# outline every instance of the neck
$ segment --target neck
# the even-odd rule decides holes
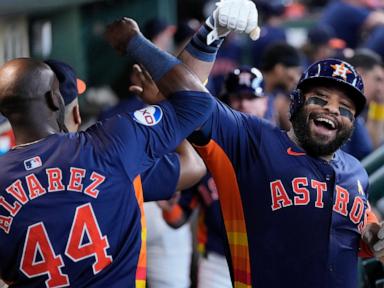
[[[305,150],[301,145],[295,134],[293,130],[293,128],[291,128],[287,133],[288,136],[290,140],[305,151]],[[333,159],[334,155],[334,153],[330,154],[332,155],[328,155],[316,156],[319,158],[328,162],[329,162]]]
[[[42,139],[48,136],[59,132],[60,130],[57,123],[50,121],[40,121],[40,123],[35,123],[37,122],[32,120],[28,123],[24,123],[23,125],[18,124],[16,125],[11,121],[16,142],[16,145],[20,145],[29,143],[37,141]]]

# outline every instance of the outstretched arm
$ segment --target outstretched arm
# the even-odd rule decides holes
[[[121,20],[116,21],[107,27],[106,37],[110,44],[114,48],[122,55],[128,55],[144,66],[151,76],[162,94],[167,98],[173,93],[181,91],[186,91],[207,92],[205,88],[191,71],[183,64],[173,56],[159,49],[142,35],[136,22],[132,19],[123,17]]]

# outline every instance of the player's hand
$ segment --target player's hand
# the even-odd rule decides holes
[[[210,45],[214,41],[229,34],[232,31],[249,34],[250,38],[254,40],[258,39],[260,34],[260,29],[258,26],[258,12],[254,3],[249,0],[222,0],[216,3],[217,8],[214,10],[212,15],[206,20],[206,24],[213,29],[208,35],[207,40],[207,44]]]
[[[129,90],[139,96],[145,103],[150,104],[154,104],[158,103],[166,98],[159,92],[158,88],[149,73],[141,66],[135,63],[131,76],[131,80],[132,84],[129,88]]]
[[[126,54],[126,48],[130,40],[135,36],[141,33],[139,28],[136,22],[132,19],[124,17],[124,18],[115,21],[111,24],[107,26],[105,34],[104,33],[105,37],[111,46],[121,55]]]
[[[367,226],[362,236],[363,240],[368,244],[375,257],[383,263],[384,263],[384,226],[383,222],[381,223],[373,223],[367,224]]]

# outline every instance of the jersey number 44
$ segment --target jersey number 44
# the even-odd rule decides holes
[[[47,287],[64,287],[70,285],[69,277],[61,271],[64,266],[62,255],[55,253],[43,222],[38,222],[28,227],[20,265],[20,270],[29,278],[45,275],[49,276],[45,283]],[[91,205],[92,204],[88,203],[81,206],[77,207],[68,238],[65,251],[65,255],[75,262],[91,257],[95,257],[95,261],[92,266],[94,274],[97,274],[112,262],[112,258],[106,251],[109,247],[107,236],[102,236],[98,223]],[[89,241],[85,244],[83,244],[85,232]]]

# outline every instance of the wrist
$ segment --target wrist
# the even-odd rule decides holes
[[[203,24],[193,37],[185,49],[193,56],[200,60],[207,62],[214,62],[216,58],[217,53],[224,40],[224,37],[214,41],[208,45],[207,41],[209,33],[213,30],[207,22],[209,22],[209,17],[204,25]]]

